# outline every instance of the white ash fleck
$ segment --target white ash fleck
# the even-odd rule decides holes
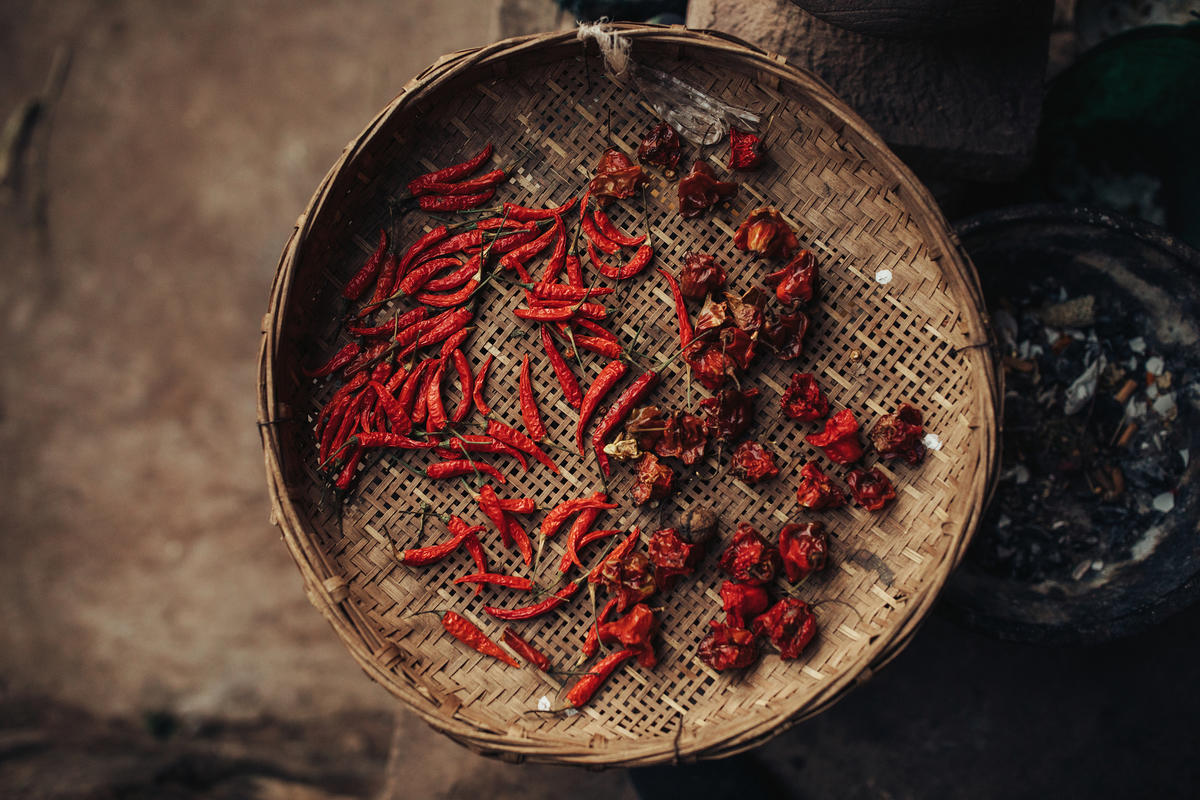
[[[1162,512],[1169,512],[1173,510],[1175,503],[1174,495],[1170,492],[1165,492],[1156,496],[1152,501],[1152,505],[1155,510]]]
[[[565,717],[572,717],[580,713],[577,709],[571,708],[565,710]]]
[[[1164,393],[1156,399],[1152,407],[1155,412],[1161,416],[1173,416],[1176,410],[1176,401],[1174,391],[1168,393]]]
[[[1134,399],[1130,399],[1127,403],[1125,411],[1126,417],[1130,419],[1139,419],[1145,416],[1147,409],[1146,403]]]
[[[893,278],[893,274],[891,270],[885,269],[881,269],[876,272],[875,277],[876,282],[882,285],[886,285],[892,282]]]
[[[1094,560],[1091,564],[1091,569],[1094,571],[1101,571],[1104,567],[1104,562],[1101,560]]]
[[[1049,327],[1044,327],[1045,340],[1050,343],[1054,343],[1060,338],[1061,334],[1057,329]]]
[[[1178,451],[1182,461],[1185,468],[1188,466],[1190,459],[1190,450],[1185,448]]]
[[[1001,475],[1001,479],[1006,480],[1012,480],[1019,485],[1027,483],[1031,477],[1030,470],[1023,464],[1017,464],[1007,470]]]
[[[1146,360],[1146,371],[1156,376],[1162,375],[1165,368],[1165,362],[1160,356],[1152,356]]]
[[[1058,520],[1052,524],[1051,529],[1054,530],[1060,530],[1063,528],[1067,527],[1069,523],[1065,520]]]
[[[996,526],[998,528],[1005,528],[1011,525],[1012,520],[1009,516],[1005,515],[1001,515],[997,521]]]
[[[1158,389],[1156,385],[1152,384],[1147,387],[1145,392],[1147,397],[1152,400],[1158,397]]]
[[[939,437],[933,433],[927,433],[923,438],[922,442],[927,449],[931,451],[939,451],[942,447],[942,443]]]
[[[1035,357],[1041,356],[1045,353],[1044,349],[1041,345],[1033,344],[1030,350],[1030,356]]]
[[[1139,354],[1146,352],[1146,343],[1144,338],[1139,336],[1129,340],[1128,344],[1132,352]]]
[[[537,707],[539,711],[547,711],[551,710],[552,706],[550,698],[546,695],[542,695],[537,702]]]
[[[992,319],[994,327],[998,332],[1003,342],[1010,348],[1015,347],[1019,328],[1017,321],[1008,311],[1002,309],[993,314]]]
[[[1101,355],[1087,367],[1081,375],[1066,389],[1064,403],[1064,413],[1069,416],[1082,410],[1095,394],[1099,377],[1105,366],[1106,362],[1105,356]]]
[[[1131,356],[1126,363],[1126,365],[1129,371],[1133,372],[1138,370],[1139,361],[1135,356]]]
[[[1068,334],[1072,338],[1078,341],[1087,341],[1088,337],[1081,331],[1073,329],[1071,329]]]
[[[1028,360],[1030,357],[1032,349],[1032,343],[1028,340],[1026,340],[1021,342],[1017,349],[1018,357],[1023,360]]]

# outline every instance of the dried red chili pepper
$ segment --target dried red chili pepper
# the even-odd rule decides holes
[[[748,170],[756,169],[761,165],[762,157],[762,146],[759,137],[752,133],[740,131],[730,127],[730,150],[729,169]]]
[[[502,633],[502,641],[530,664],[545,672],[551,671],[552,665],[550,659],[508,626]]]
[[[368,338],[379,336],[393,336],[419,322],[425,319],[428,314],[428,309],[419,307],[395,317],[383,324],[376,326],[361,326],[353,324],[347,324],[346,331],[353,335]]]
[[[760,392],[756,387],[742,391],[732,388],[726,388],[699,403],[706,428],[711,436],[719,440],[725,440],[736,438],[748,428],[753,414],[755,400]]]
[[[618,598],[617,609],[621,613],[631,606],[651,596],[656,590],[652,566],[647,556],[639,551],[633,550],[615,558],[607,558],[599,567],[599,576],[595,582],[603,586]]]
[[[651,639],[658,626],[658,621],[653,611],[643,603],[637,603],[624,616],[599,626],[598,637],[599,641],[606,644],[620,644],[637,652],[639,664],[645,668],[650,669],[656,666],[657,661]]]
[[[763,328],[763,338],[774,350],[777,357],[783,360],[794,360],[803,355],[804,343],[809,324],[809,319],[805,312],[798,308],[788,311],[782,311],[777,318]]]
[[[470,335],[472,329],[468,328],[463,328],[452,335],[443,342],[440,352],[441,359],[450,359],[454,351],[462,346]]]
[[[576,201],[574,197],[561,206],[553,208],[535,209],[524,207],[507,202],[503,204],[502,210],[510,219],[525,222],[551,219],[557,216],[562,216],[573,207]]]
[[[636,471],[636,480],[631,493],[635,503],[640,506],[651,500],[664,498],[674,491],[675,473],[671,468],[661,463],[653,453],[645,453],[638,463]]]
[[[519,498],[499,498],[499,504],[504,512],[512,514],[532,514],[536,509],[536,500],[532,497],[521,497]]]
[[[607,477],[610,473],[610,467],[607,456],[603,450],[604,443],[611,432],[617,428],[634,407],[653,391],[658,382],[658,373],[651,370],[642,374],[621,393],[598,424],[592,435],[591,441],[595,455],[603,473]]]
[[[588,191],[590,195],[604,200],[617,199],[625,199],[634,195],[641,187],[647,183],[648,179],[641,167],[634,164],[628,156],[613,148],[608,148],[602,156],[597,166],[596,175],[589,184]]]
[[[609,654],[590,669],[590,671],[577,681],[568,692],[566,698],[568,703],[574,708],[578,708],[586,704],[604,682],[620,664],[638,654],[634,649],[623,649]]]
[[[752,525],[743,522],[738,525],[734,538],[722,553],[719,559],[719,567],[735,580],[752,585],[764,585],[772,581],[780,564],[780,558],[777,548],[766,541]]]
[[[716,345],[727,360],[731,360],[737,368],[743,370],[747,369],[755,354],[756,346],[756,339],[743,329],[731,326],[723,329],[719,332]]]
[[[620,245],[606,237],[599,229],[592,215],[584,215],[581,225],[583,232],[590,248],[595,248],[609,255],[617,253],[620,249]]]
[[[672,274],[662,269],[657,269],[658,273],[666,280],[671,291],[678,321],[681,347],[686,348],[693,338],[693,331],[679,283]]]
[[[671,125],[664,121],[660,121],[648,131],[639,146],[636,153],[638,160],[644,163],[654,164],[666,168],[673,169],[677,167],[682,154],[682,145],[679,135]]]
[[[632,410],[625,426],[625,432],[636,439],[638,446],[643,450],[652,450],[661,438],[667,425],[668,416],[656,406],[646,406]]]
[[[555,462],[530,439],[523,433],[494,419],[489,419],[487,425],[487,433],[499,441],[530,455],[551,469],[555,474],[559,474],[559,469]]]
[[[701,299],[725,284],[727,278],[725,270],[719,265],[711,255],[699,252],[692,252],[685,255],[684,264],[679,277],[681,290],[684,296],[691,299]]]
[[[428,321],[431,325],[415,340],[418,348],[438,344],[468,324],[473,317],[473,312],[469,309],[455,309],[441,314]]]
[[[850,472],[846,479],[851,494],[856,502],[864,508],[870,511],[877,511],[882,509],[887,503],[896,498],[895,491],[889,479],[877,467],[869,470],[856,469]]]
[[[399,263],[395,255],[391,254],[385,258],[376,281],[376,288],[368,304],[379,304],[388,297],[390,288],[395,279]]]
[[[400,280],[404,277],[415,260],[426,250],[446,238],[449,234],[449,228],[444,225],[439,225],[423,235],[407,249],[399,261],[396,273],[390,285],[385,292],[385,298],[390,296],[396,292]]]
[[[573,286],[566,284],[550,283],[542,281],[533,285],[531,289],[532,294],[541,299],[558,301],[575,302],[610,295],[615,291],[612,287],[598,286],[587,287]]]
[[[360,269],[345,285],[342,292],[343,297],[350,300],[356,300],[377,277],[388,248],[388,238],[386,230],[381,229],[377,248]]]
[[[861,458],[863,451],[857,436],[859,425],[852,412],[846,408],[831,416],[827,421],[824,430],[819,434],[810,434],[805,437],[805,442],[822,449],[830,460],[839,465],[848,465]]]
[[[582,401],[582,393],[575,377],[565,359],[555,344],[548,328],[542,325],[541,336],[544,349],[558,380],[566,401],[575,408],[580,408]]]
[[[538,603],[513,609],[505,609],[486,605],[483,610],[492,617],[506,621],[528,620],[549,612],[567,602],[579,589],[581,582],[577,581],[567,584],[551,595]]]
[[[797,488],[797,498],[800,506],[812,510],[819,510],[829,508],[839,508],[845,505],[847,500],[843,491],[833,483],[815,463],[807,463],[800,468],[801,480]]]
[[[348,378],[361,370],[374,365],[377,359],[383,357],[386,351],[389,346],[387,342],[379,342],[360,354],[350,363],[345,366],[344,373]]]
[[[405,550],[400,557],[401,562],[410,566],[423,566],[437,562],[453,553],[462,543],[468,531],[478,532],[483,526],[468,527],[458,517],[452,517],[451,521],[458,520],[458,525],[451,525],[451,539],[435,545]]]
[[[471,583],[480,585],[487,584],[499,586],[520,591],[533,591],[533,582],[526,578],[513,575],[494,573],[478,573],[460,577],[454,580],[455,584]]]
[[[779,470],[775,463],[774,455],[756,441],[751,440],[740,443],[733,451],[730,471],[738,478],[748,484],[754,484],[767,479],[772,478],[779,474]]]
[[[883,414],[868,435],[874,447],[881,457],[888,459],[902,458],[908,464],[915,465],[923,459],[926,453],[926,448],[923,442],[924,431],[922,412],[908,402],[900,405],[895,414]]]
[[[616,508],[617,504],[609,501],[607,495],[603,492],[598,491],[589,496],[571,499],[561,502],[547,513],[540,526],[540,535],[544,538],[552,538],[561,526],[571,515],[583,510],[591,508],[598,509],[609,509]]]
[[[577,551],[582,537],[590,530],[600,513],[600,509],[588,508],[581,511],[570,528],[566,539],[564,553],[559,565],[559,571],[565,573],[574,565],[579,566],[582,570],[583,566],[578,557]]]
[[[721,301],[710,295],[705,300],[698,315],[695,327],[695,336],[700,337],[710,331],[723,327],[728,321],[728,308],[725,302]]]
[[[399,397],[399,402],[404,411],[414,422],[418,420],[415,415],[415,404],[418,392],[422,382],[422,377],[430,365],[436,363],[435,359],[419,362],[404,381]]]
[[[581,649],[582,661],[594,656],[599,646],[599,628],[616,608],[617,598],[613,597],[609,599],[598,613],[595,620],[589,627]]]
[[[480,508],[492,523],[498,532],[504,535],[507,529],[507,525],[500,500],[491,484],[486,484],[481,487],[477,500]]]
[[[722,583],[719,591],[726,616],[726,623],[733,628],[745,628],[747,619],[754,617],[764,612],[769,605],[769,598],[765,589],[760,586],[734,582],[727,580]]]
[[[584,430],[600,401],[615,385],[624,375],[628,368],[624,362],[614,360],[605,366],[590,386],[582,401],[576,433],[576,443],[581,456],[585,456],[584,443]]]
[[[427,182],[422,187],[422,194],[432,194],[444,196],[462,195],[478,193],[495,186],[505,178],[506,172],[502,169],[496,169],[472,179],[458,182]]]
[[[566,259],[565,264],[565,268],[568,278],[569,285],[580,287],[584,285],[582,269],[581,263],[579,258],[573,254],[569,254]]]
[[[656,586],[662,591],[669,591],[678,577],[690,575],[694,572],[697,564],[703,556],[704,551],[702,546],[685,542],[674,528],[665,528],[655,531],[647,545],[648,557],[655,570],[654,577]]]
[[[404,412],[397,399],[387,391],[385,386],[375,381],[370,381],[368,385],[375,391],[379,403],[387,418],[392,433],[406,434],[411,431],[411,420]]]
[[[796,421],[811,422],[823,418],[828,412],[828,402],[814,376],[808,373],[794,373],[789,384],[782,397],[782,409],[785,416]]]
[[[579,349],[590,351],[613,360],[618,359],[622,353],[622,349],[618,342],[606,338],[576,334],[571,337]]]
[[[431,449],[437,446],[437,440],[415,440],[398,433],[378,431],[363,431],[354,435],[353,439],[358,446],[368,449],[382,448],[417,449]]]
[[[635,525],[626,538],[619,543],[593,568],[588,577],[588,581],[593,584],[603,583],[602,572],[608,564],[616,562],[628,555],[640,541],[640,529]]]
[[[773,259],[788,259],[799,246],[799,242],[793,230],[776,209],[769,207],[762,207],[751,212],[745,221],[741,223],[734,236],[734,245],[738,249]]]
[[[513,312],[518,318],[541,322],[561,322],[569,320],[577,316],[585,316],[597,319],[602,319],[606,317],[606,310],[598,304],[581,302],[561,307],[517,308]]]
[[[441,183],[457,181],[473,173],[486,161],[491,157],[493,150],[492,143],[487,143],[481,151],[467,160],[435,171],[418,176],[408,183],[408,188],[411,195],[416,196],[424,191],[426,186],[432,183]]]
[[[488,355],[481,366],[478,374],[476,375],[472,392],[472,401],[480,415],[486,417],[491,414],[491,410],[484,397],[484,392],[488,370],[493,360],[493,355]]]
[[[503,484],[507,483],[506,477],[493,466],[484,462],[462,459],[456,459],[448,461],[431,463],[426,468],[426,476],[432,479],[443,479],[463,476],[478,472],[489,476]]]
[[[524,424],[531,439],[538,441],[546,438],[548,433],[541,419],[533,392],[531,369],[529,357],[527,353],[523,357],[519,380],[519,403]]]
[[[785,597],[752,622],[752,631],[757,635],[764,635],[779,649],[781,659],[788,660],[797,658],[810,641],[814,638],[817,632],[817,626],[815,616],[808,605],[797,598]]]
[[[565,224],[561,216],[557,216],[555,220],[554,235],[554,248],[551,256],[542,275],[541,281],[546,284],[555,281],[564,268],[567,254],[567,240]]]
[[[808,522],[797,524],[785,524],[781,530],[779,537],[779,551],[788,580],[794,582],[803,579],[813,572],[823,569],[828,559],[828,539],[822,522]]]
[[[468,530],[463,538],[463,544],[475,563],[477,572],[482,573],[488,573],[488,564],[486,554],[475,530]],[[481,587],[477,587],[476,595],[481,592]]]
[[[768,285],[774,285],[776,298],[784,306],[810,302],[814,297],[817,272],[813,251],[805,249],[799,252],[781,269],[766,276],[765,280]]]
[[[598,323],[588,319],[582,318],[574,319],[571,324],[581,330],[585,330],[592,334],[594,338],[599,338],[617,344],[618,338],[616,334],[606,329]]]
[[[640,245],[646,240],[646,235],[642,234],[635,236],[628,235],[619,230],[607,215],[603,208],[598,207],[592,210],[592,216],[597,227],[602,235],[609,240],[619,245],[627,247],[635,247]]]
[[[735,195],[738,190],[738,183],[717,180],[714,171],[706,162],[698,160],[693,163],[691,170],[678,184],[678,205],[681,216],[685,219],[695,218],[714,206],[722,199]]]
[[[462,350],[456,348],[453,352],[453,359],[461,390],[461,396],[450,418],[452,422],[458,423],[465,419],[470,410],[472,403],[473,380],[468,360]]]
[[[710,391],[716,391],[726,384],[736,373],[737,365],[731,355],[727,355],[723,350],[720,343],[711,336],[696,336],[683,351],[683,358],[699,382]]]
[[[500,260],[501,267],[507,270],[513,270],[520,266],[552,244],[556,233],[556,227],[552,227],[537,238],[505,254]],[[522,280],[528,281],[528,278],[523,276]]]
[[[360,462],[364,452],[364,448],[358,446],[353,449],[342,470],[335,481],[335,487],[340,490],[347,491],[357,472],[357,468]]]
[[[603,261],[595,250],[593,244],[590,240],[588,244],[589,257],[598,271],[606,277],[616,280],[623,280],[635,276],[645,269],[653,258],[653,248],[648,244],[641,245],[632,257],[624,266],[614,267]]]
[[[324,377],[334,372],[354,360],[361,353],[361,347],[357,342],[351,341],[338,350],[326,363],[314,370],[303,369],[304,375],[310,378]]]
[[[476,194],[464,195],[424,195],[418,198],[418,205],[422,210],[434,212],[446,212],[466,210],[478,207],[488,202],[495,194],[494,186]]]
[[[426,430],[436,432],[443,430],[446,426],[448,421],[446,412],[443,405],[441,388],[445,369],[445,360],[440,360],[427,387],[426,402],[428,414],[426,421]]]
[[[532,562],[533,554],[532,544],[529,536],[522,525],[519,524],[513,517],[506,515],[507,531],[509,536],[516,544],[519,552],[526,566],[530,566]]]
[[[754,635],[747,629],[734,627],[715,620],[711,620],[711,633],[699,644],[698,657],[706,664],[717,671],[746,668],[754,664],[758,657],[758,647]]]
[[[520,668],[520,664],[476,626],[468,620],[453,611],[446,611],[442,619],[443,628],[454,637],[481,653],[492,657],[512,666]]]
[[[473,278],[460,288],[452,292],[444,294],[438,294],[425,291],[419,292],[414,299],[418,302],[428,306],[439,308],[451,308],[460,306],[469,301],[480,285],[479,281]]]

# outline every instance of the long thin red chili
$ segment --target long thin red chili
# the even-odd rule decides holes
[[[510,516],[506,515],[507,531],[510,537],[516,544],[526,566],[530,565],[532,561],[533,551],[531,541],[523,526]]]
[[[450,359],[454,350],[459,349],[470,335],[471,329],[465,328],[456,332],[445,340],[441,347],[439,355],[441,359]]]
[[[338,350],[326,363],[314,370],[303,370],[304,374],[310,378],[324,377],[334,372],[352,361],[361,351],[361,345],[357,342],[351,341]]]
[[[555,228],[551,228],[536,239],[504,255],[500,260],[500,265],[507,270],[515,269],[517,265],[523,265],[531,258],[541,252],[553,242]]]
[[[454,580],[455,584],[471,583],[480,584],[489,584],[522,591],[533,591],[533,582],[523,577],[505,574],[491,573],[478,573],[461,577]]]
[[[617,508],[617,504],[609,501],[608,497],[604,492],[598,491],[588,496],[566,500],[556,506],[548,512],[541,524],[539,532],[542,537],[547,538],[553,537],[561,526],[572,514],[588,508],[605,509]]]
[[[598,613],[592,625],[590,625],[583,645],[581,649],[584,660],[593,657],[597,652],[599,645],[599,627],[615,609],[619,598],[612,596]]]
[[[621,393],[598,424],[592,435],[591,441],[595,455],[604,475],[609,477],[610,467],[607,455],[602,451],[605,441],[611,432],[617,428],[625,419],[635,406],[639,405],[658,383],[659,376],[657,372],[651,370],[642,374]]]
[[[477,572],[482,573],[488,573],[488,563],[485,551],[479,539],[476,531],[473,529],[464,536],[463,543],[468,552],[471,556],[476,566]],[[482,592],[482,586],[477,586],[476,591],[477,595]]]
[[[675,276],[663,269],[657,269],[658,273],[666,280],[672,294],[678,321],[681,347],[685,349],[694,337],[693,328],[691,324],[681,288]]]
[[[594,250],[589,242],[589,255],[593,263],[601,274],[612,279],[621,280],[635,276],[645,269],[653,258],[653,249],[648,243],[640,246],[628,263],[620,267],[613,267],[605,263]]]
[[[422,288],[424,293],[442,292],[459,288],[469,282],[471,278],[475,277],[480,267],[480,263],[478,257],[472,257],[445,275],[428,281]]]
[[[469,362],[464,352],[456,347],[453,351],[453,360],[460,386],[461,394],[459,401],[450,418],[452,422],[457,423],[464,421],[471,408],[473,392],[473,379]]]
[[[392,433],[408,434],[411,429],[411,421],[396,398],[388,392],[386,386],[375,381],[370,381],[369,385],[375,390],[381,407],[388,420]]]
[[[502,640],[506,645],[529,663],[544,672],[548,672],[553,668],[549,658],[542,653],[513,630],[507,626],[502,635]]]
[[[615,360],[605,366],[589,388],[583,399],[576,431],[576,443],[581,456],[585,456],[584,441],[584,431],[588,422],[598,406],[600,402],[625,374],[628,368],[624,362]]]
[[[422,210],[436,212],[459,211],[475,208],[488,202],[495,194],[495,188],[489,188],[479,193],[467,195],[424,195],[418,198],[418,204]]]
[[[522,497],[518,498],[500,498],[500,503],[501,507],[505,512],[513,514],[532,514],[536,509],[536,500],[532,497]]]
[[[481,487],[477,502],[480,508],[492,523],[496,530],[503,535],[507,529],[507,522],[500,504],[500,500],[491,484],[486,484]]]
[[[432,181],[425,183],[422,187],[423,193],[427,193],[444,196],[462,195],[477,193],[494,186],[504,179],[506,172],[502,169],[496,169],[472,179],[458,182],[436,182]]]
[[[579,513],[568,532],[565,544],[565,550],[559,565],[559,571],[564,573],[570,570],[573,563],[583,569],[577,554],[577,549],[582,537],[589,531],[601,512],[600,509],[590,508],[584,510]]]
[[[363,455],[364,451],[363,447],[355,447],[335,482],[335,486],[340,490],[344,491],[348,489],[357,471],[358,465]]]
[[[487,433],[495,438],[532,456],[558,474],[560,468],[529,437],[517,430],[494,419],[489,419],[487,426]]]
[[[507,483],[506,477],[493,466],[484,462],[462,459],[431,463],[426,468],[426,476],[432,479],[438,479],[458,477],[478,472],[489,476],[503,484]]]
[[[398,270],[398,260],[394,254],[390,254],[385,258],[377,279],[375,291],[370,301],[371,304],[376,304],[388,297],[390,288],[395,279],[396,274]]]
[[[486,417],[491,414],[491,410],[484,397],[484,393],[489,368],[493,360],[493,355],[488,355],[481,366],[479,372],[475,377],[472,395],[472,399],[476,409],[480,415]]]
[[[593,247],[597,248],[610,255],[614,254],[619,251],[620,247],[617,243],[611,241],[600,232],[591,216],[585,215],[582,221],[582,228],[588,242],[589,248]]]
[[[386,230],[381,228],[378,247],[360,269],[345,285],[342,292],[343,297],[350,300],[357,300],[367,288],[376,278],[379,272],[388,248],[388,238]]]
[[[465,307],[446,312],[430,322],[436,323],[423,333],[416,341],[417,347],[424,347],[442,342],[454,333],[467,325],[473,317],[473,312]]]
[[[428,388],[426,401],[428,412],[426,423],[426,430],[433,432],[438,432],[446,428],[448,421],[442,398],[442,383],[446,364],[445,360],[441,360],[436,368]]]
[[[580,408],[582,401],[582,394],[577,380],[566,361],[554,342],[549,330],[546,326],[542,326],[541,337],[544,349],[554,371],[567,403],[576,408]]]
[[[573,340],[578,348],[590,351],[611,359],[618,359],[624,351],[618,342],[605,338],[581,335],[574,335]]]
[[[437,446],[437,442],[433,440],[416,440],[395,432],[369,431],[357,433],[354,437],[359,446],[369,449],[388,447],[393,448],[418,450],[423,449],[431,449]]]
[[[567,251],[567,239],[565,225],[561,216],[556,216],[554,225],[555,239],[554,249],[541,278],[543,282],[553,282],[564,268]]]
[[[395,277],[387,293],[389,297],[396,292],[399,283],[415,261],[424,251],[446,238],[449,234],[449,228],[445,225],[439,225],[428,232],[424,234],[406,250],[399,262]]]
[[[636,649],[626,648],[609,654],[595,665],[571,687],[566,696],[567,701],[571,706],[578,708],[584,705],[589,701],[604,682],[620,664],[637,654]]]
[[[622,246],[633,247],[641,245],[647,237],[643,234],[638,236],[630,236],[621,232],[610,219],[601,207],[596,207],[592,213],[596,224],[602,234],[611,241]]]
[[[475,172],[486,161],[492,156],[493,146],[489,141],[481,151],[467,160],[414,178],[408,185],[409,192],[414,196],[419,195],[426,185],[433,183],[457,181]]]
[[[414,404],[422,379],[422,375],[432,362],[428,360],[418,363],[405,380],[398,397],[402,409],[406,415],[412,419],[414,414]]]
[[[554,208],[536,209],[519,206],[508,202],[503,203],[503,212],[507,214],[510,219],[524,222],[550,219],[557,216],[562,216],[575,205],[574,197],[561,206]]]
[[[580,287],[584,285],[582,269],[581,263],[579,258],[573,254],[567,256],[565,267],[570,285]]]
[[[443,627],[454,637],[481,653],[490,656],[518,669],[521,665],[474,624],[453,611],[446,611],[442,621]]]
[[[537,442],[546,438],[548,434],[539,412],[533,390],[531,366],[527,352],[523,357],[519,380],[519,401],[523,421],[530,438]]]
[[[506,621],[514,621],[531,619],[549,612],[567,602],[580,588],[581,581],[575,581],[566,585],[550,596],[538,603],[513,609],[505,609],[486,605],[483,610],[492,617]]]
[[[610,295],[614,293],[614,288],[605,286],[578,287],[567,284],[553,283],[543,281],[533,285],[530,291],[536,297],[547,300],[578,301]]]
[[[592,320],[581,318],[573,321],[573,324],[582,329],[587,331],[594,336],[614,343],[618,341],[617,335]]]
[[[346,327],[347,331],[353,335],[368,338],[376,336],[393,336],[424,320],[428,314],[428,309],[418,307],[393,318],[380,325],[367,327],[350,324]]]
[[[419,548],[405,550],[401,555],[400,559],[402,563],[412,566],[422,566],[437,562],[453,553],[462,543],[468,529],[464,526],[451,531],[451,538],[444,542]]]

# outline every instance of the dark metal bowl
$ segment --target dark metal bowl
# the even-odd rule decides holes
[[[1033,270],[1045,270],[1048,264],[1079,282],[1125,293],[1145,321],[1144,337],[1169,360],[1194,361],[1200,351],[1200,288],[1200,253],[1154,226],[1093,209],[1035,204],[979,214],[956,225],[964,246],[979,271],[989,304],[1017,281],[1029,281]],[[1157,520],[1153,533],[1143,534],[1131,556],[1087,580],[1044,581],[1036,585],[989,575],[968,555],[949,581],[943,596],[942,611],[976,629],[1004,639],[1050,644],[1088,644],[1136,633],[1200,598],[1200,499],[1196,478],[1200,467],[1200,425],[1187,432],[1193,454],[1178,485],[1174,509]],[[1178,403],[1200,408],[1200,396],[1179,390]],[[985,523],[975,536],[988,537],[993,531]],[[1186,384],[1196,383],[1200,375],[1180,375]]]

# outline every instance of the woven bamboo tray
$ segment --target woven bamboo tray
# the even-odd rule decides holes
[[[977,279],[927,192],[869,128],[816,78],[726,35],[652,26],[620,26],[636,61],[681,78],[726,101],[775,117],[766,139],[770,165],[746,175],[732,207],[686,222],[674,210],[674,184],[655,174],[647,207],[658,265],[676,272],[691,249],[711,252],[728,267],[736,291],[761,283],[765,266],[732,249],[732,230],[751,208],[771,204],[797,225],[802,243],[818,254],[821,297],[805,358],[788,364],[760,355],[749,381],[764,391],[753,435],[775,441],[782,471],[777,480],[751,489],[725,476],[689,484],[677,503],[704,502],[722,511],[724,541],[739,521],[750,521],[772,540],[796,511],[796,471],[808,459],[828,463],[802,439],[817,428],[781,419],[778,398],[792,370],[815,372],[835,408],[852,408],[865,426],[906,400],[918,405],[944,446],[918,467],[886,466],[900,497],[881,514],[850,508],[820,514],[833,533],[831,566],[799,588],[804,600],[837,599],[819,608],[820,635],[797,662],[768,655],[744,674],[716,674],[698,660],[695,648],[720,610],[715,542],[698,574],[655,602],[664,605],[657,669],[621,669],[579,715],[530,714],[544,696],[559,706],[565,678],[506,667],[457,643],[422,609],[455,608],[498,637],[499,626],[480,611],[484,601],[517,606],[521,599],[485,593],[482,601],[451,580],[471,569],[465,552],[424,570],[397,565],[387,542],[410,546],[415,536],[413,517],[398,512],[426,502],[474,521],[483,519],[463,485],[414,479],[387,455],[367,466],[344,505],[335,501],[315,467],[313,420],[334,386],[302,378],[298,367],[320,362],[343,343],[337,322],[339,290],[371,251],[388,203],[414,175],[457,160],[491,140],[503,165],[533,147],[499,197],[533,205],[558,204],[580,191],[610,140],[629,153],[656,118],[644,102],[606,77],[595,45],[586,47],[570,33],[524,37],[444,58],[409,84],[345,149],[298,220],[281,258],[263,327],[258,408],[274,514],[311,597],[366,672],[438,730],[485,755],[593,765],[638,765],[730,755],[826,708],[894,656],[909,640],[967,545],[983,507],[996,453],[996,389]],[[512,338],[516,292],[500,288],[484,302],[469,349],[475,367],[493,354],[489,398],[502,419],[518,425],[517,368],[525,351],[535,360],[541,409],[554,440],[568,445],[577,415],[560,396],[534,338]],[[641,349],[667,352],[678,344],[673,309],[664,283],[649,269],[609,304],[625,342],[641,327]],[[544,507],[600,487],[594,464],[555,450],[563,475],[509,468],[507,493],[533,494]],[[526,623],[521,631],[559,665],[572,664],[592,612],[583,591],[559,613]],[[671,505],[638,508],[628,500],[632,469],[618,465],[611,495],[623,504],[599,524],[649,532],[667,523]],[[685,407],[684,371],[672,366],[652,400],[667,407]],[[488,541],[493,570],[527,574],[516,554]],[[556,574],[562,539],[551,542],[538,576],[547,583]],[[403,241],[411,241],[430,221],[412,213],[399,224]],[[631,202],[615,218],[625,229],[641,229],[640,204]],[[722,176],[726,144],[704,152]],[[593,356],[580,383],[588,384],[601,366]],[[885,268],[895,276],[886,286],[874,279]],[[409,464],[423,468],[425,456],[404,455]]]

